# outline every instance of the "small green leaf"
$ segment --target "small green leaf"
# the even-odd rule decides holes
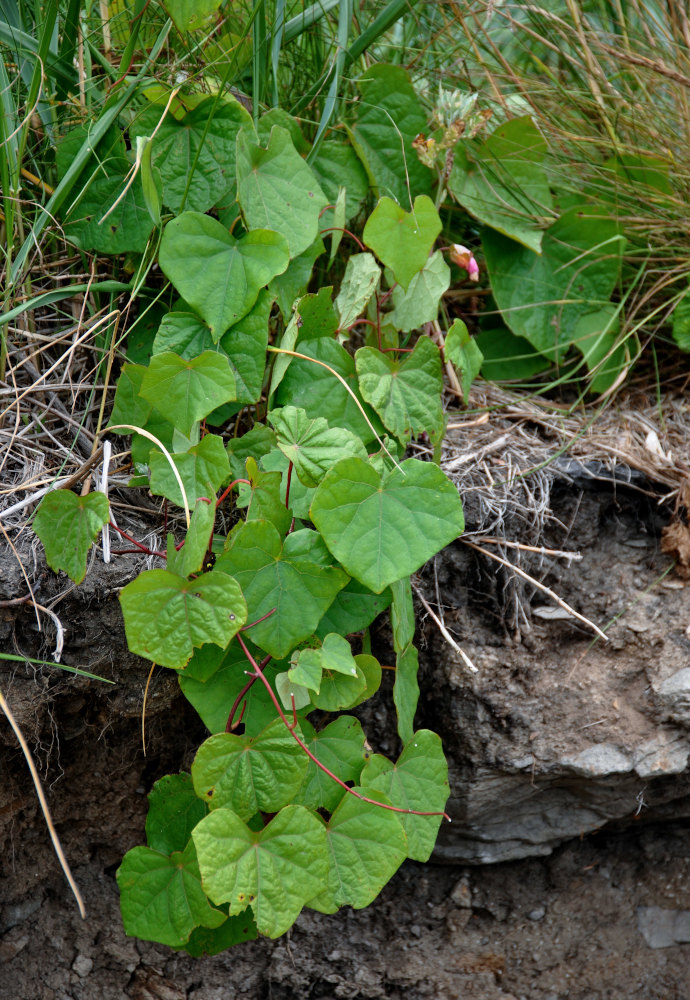
[[[671,315],[672,327],[672,335],[675,342],[682,351],[690,352],[690,288],[688,288],[677,302]]]
[[[364,243],[371,248],[384,265],[392,270],[396,281],[406,290],[412,279],[425,265],[434,243],[442,228],[441,220],[432,200],[426,195],[416,196],[412,212],[406,212],[390,198],[382,197],[366,223],[363,234]]]
[[[391,296],[394,309],[390,317],[395,325],[405,333],[419,328],[428,322],[432,322],[437,318],[440,300],[450,285],[450,271],[440,251],[436,251],[428,260],[421,271],[414,275],[406,291],[399,286],[395,287]]]
[[[254,424],[250,431],[238,438],[231,438],[227,445],[227,453],[229,458],[231,471],[233,479],[238,478],[244,478],[246,469],[246,459],[252,457],[258,462],[276,447],[276,437],[274,432],[268,427],[263,424]]]
[[[141,136],[136,138],[137,159],[140,163],[140,169],[142,188],[145,202],[152,220],[155,226],[161,226],[161,198],[162,184],[159,171],[152,164],[152,142],[149,136]]]
[[[194,423],[201,420],[215,408],[236,398],[235,380],[226,358],[212,351],[205,351],[200,356],[187,360],[169,351],[153,356],[142,382],[141,395],[160,411],[164,417],[185,434],[189,434]]]
[[[200,442],[183,453],[178,453],[171,456],[183,482],[189,504],[195,504],[201,496],[214,501],[216,492],[227,479],[229,472],[229,461],[221,438],[217,435],[206,434]],[[150,489],[154,494],[164,496],[172,502],[181,507],[183,503],[179,486],[167,458],[158,449],[149,454],[150,476]]]
[[[238,508],[247,508],[246,521],[264,520],[272,523],[280,535],[286,534],[291,524],[292,514],[281,498],[281,483],[282,477],[280,473],[260,471],[254,459],[248,457],[246,465],[246,475],[250,483],[249,487],[244,483],[240,484],[237,504]]]
[[[415,625],[415,618],[410,579],[406,577],[391,584],[392,603],[391,608],[391,624],[393,632],[394,648],[396,652],[403,652],[414,639]]]
[[[327,681],[332,673],[342,674],[357,682],[347,689],[344,697],[348,699],[352,690],[352,698],[362,690],[361,678],[358,674],[357,665],[352,653],[349,642],[341,635],[332,633],[325,636],[321,647],[300,650],[293,654],[288,674],[291,681],[306,688],[310,688],[319,696],[322,676],[325,672]],[[342,698],[344,694],[339,690],[333,697]],[[332,686],[327,684],[330,696]]]
[[[400,819],[395,812],[345,794],[328,823],[327,834],[330,859],[327,889],[309,902],[309,906],[326,913],[335,912],[340,906],[349,905],[356,909],[366,907],[373,901],[400,866],[407,855],[407,841]],[[369,790],[363,793],[384,803],[388,800],[380,793]]]
[[[255,940],[258,936],[258,931],[252,913],[248,910],[229,918],[217,928],[212,929],[201,927],[195,928],[188,941],[184,946],[185,951],[196,958],[206,955],[213,956],[245,941]]]
[[[67,489],[58,489],[50,492],[43,497],[34,517],[33,527],[45,548],[47,562],[54,571],[64,570],[75,583],[80,583],[86,574],[88,552],[99,532],[109,519],[109,504],[105,495],[99,492],[91,493],[85,496],[78,496]]]
[[[117,873],[123,922],[128,935],[176,947],[185,943],[196,926],[218,927],[226,920],[226,914],[211,907],[201,886],[194,846],[191,842],[183,852],[168,856],[145,847],[136,847],[127,853]]]
[[[144,365],[123,364],[117,383],[114,402],[109,424],[127,424],[144,427],[152,410],[151,404],[140,395],[140,391],[143,379],[147,371]]]
[[[328,869],[326,830],[320,819],[302,806],[293,805],[285,808],[260,832],[251,831],[230,809],[214,810],[196,827],[193,834],[198,853],[204,889],[214,903],[229,903],[230,915],[240,912],[249,905],[253,910],[259,932],[273,938],[280,936],[293,924],[305,904],[325,887]]]
[[[288,672],[288,677],[293,683],[316,692],[318,694],[322,677],[322,666],[320,649],[306,648],[295,651],[290,661],[291,666]]]
[[[398,720],[398,732],[402,741],[406,742],[411,739],[414,729],[414,721],[419,699],[419,687],[417,678],[419,666],[417,649],[412,642],[403,650],[396,653],[396,671],[393,694]]]
[[[309,339],[324,337],[331,338],[338,331],[338,320],[332,301],[332,288],[327,286],[319,289],[317,293],[304,295],[298,304],[296,310],[299,317],[299,340],[300,344]]]
[[[347,330],[363,312],[373,295],[379,283],[381,271],[372,254],[364,252],[349,257],[339,293],[334,302],[339,316],[341,329]]]
[[[196,794],[213,810],[224,807],[230,808],[245,821],[258,812],[276,812],[291,801],[293,795],[302,783],[309,760],[279,717],[254,738],[226,733],[220,733],[207,739],[198,750],[192,768],[192,777]]]
[[[456,319],[446,334],[444,351],[447,358],[461,374],[463,398],[467,401],[471,385],[481,368],[484,358],[480,349],[475,340],[471,338],[465,324],[462,320]]]
[[[236,581],[225,573],[215,570],[190,581],[166,570],[157,569],[142,573],[121,591],[120,597],[129,649],[161,665],[178,669],[185,667],[195,648],[209,641],[225,647],[247,620],[247,607],[239,586]]]
[[[310,168],[295,149],[289,131],[274,125],[266,150],[254,142],[247,132],[239,132],[237,140],[237,169],[238,199],[249,230],[263,229],[282,234],[288,242],[290,258],[297,257],[310,247],[318,235],[319,215],[327,200]]]
[[[305,743],[320,763],[344,782],[358,782],[366,759],[365,738],[359,720],[348,716],[340,716],[318,733],[306,719],[300,723]],[[329,812],[333,811],[345,793],[344,789],[310,759],[302,786],[293,798],[293,802],[311,808],[322,808]]]
[[[127,164],[120,172],[108,177],[98,177],[89,185],[84,194],[70,211],[64,230],[65,238],[74,242],[83,250],[93,250],[112,256],[128,252],[141,253],[145,250],[153,225],[141,184],[135,183],[127,188]]]
[[[284,708],[291,712],[293,705],[296,711],[311,705],[311,698],[308,690],[303,686],[293,681],[290,677],[288,672],[282,672],[277,675],[275,681],[276,689]]]
[[[440,353],[438,348],[428,337],[422,336],[418,340],[412,353],[402,355],[402,360],[395,360],[391,354],[384,354],[373,347],[364,347],[357,351],[355,358],[362,397],[373,406],[390,432],[401,440],[408,440],[410,436],[430,431],[439,426],[442,420],[441,396],[443,388]]]
[[[178,551],[174,546],[168,548],[166,566],[169,571],[183,577],[187,577],[201,569],[210,544],[215,520],[215,504],[212,500],[198,499],[192,514],[189,528],[182,546]]]
[[[229,537],[226,551],[218,558],[216,566],[233,575],[241,586],[250,609],[251,621],[256,621],[271,612],[270,617],[250,629],[251,640],[279,660],[292,651],[298,643],[311,635],[336,594],[348,581],[346,574],[338,568],[324,564],[315,546],[322,543],[315,532],[306,529],[290,533],[283,543],[275,527],[267,521],[251,521],[239,526]]]
[[[236,241],[216,219],[194,212],[186,212],[168,223],[164,231],[159,254],[160,267],[180,294],[209,325],[214,341],[218,341],[225,332],[248,314],[256,302],[261,289],[289,265],[288,241],[277,232],[255,230]]]
[[[303,409],[287,406],[268,413],[268,419],[276,431],[278,447],[294,465],[295,471],[304,485],[315,488],[325,474],[340,458],[355,457],[366,459],[367,453],[360,438],[350,431],[340,427],[330,428],[326,420],[320,417],[311,420]]]
[[[366,699],[367,679],[355,660],[355,675],[348,675],[332,670],[324,670],[322,676],[318,693],[313,692],[311,698],[313,705],[324,711],[337,711],[354,707]]]
[[[165,854],[184,850],[190,839],[192,830],[207,813],[206,805],[196,796],[190,775],[186,773],[163,776],[156,782],[148,796],[149,806],[146,822],[146,835],[149,848]]]
[[[410,458],[382,478],[371,466],[358,458],[341,460],[331,469],[317,489],[311,508],[312,519],[333,554],[349,573],[376,593],[380,593],[389,584],[413,573],[429,558],[456,538],[464,528],[462,506],[456,489],[435,465]]]
[[[360,781],[363,789],[375,789],[385,794],[391,803],[400,808],[422,812],[443,812],[450,790],[448,780],[448,769],[439,736],[427,730],[421,730],[414,733],[405,746],[396,764],[386,761],[382,768],[379,764],[380,758],[372,758],[363,770]],[[431,855],[443,816],[419,816],[408,813],[399,815],[407,835],[408,857],[425,863]]]

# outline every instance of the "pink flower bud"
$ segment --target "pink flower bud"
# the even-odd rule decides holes
[[[458,266],[467,271],[469,280],[477,282],[479,279],[479,269],[475,258],[469,249],[459,244],[453,244],[450,254],[451,260]]]

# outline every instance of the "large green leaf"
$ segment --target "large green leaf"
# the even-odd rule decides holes
[[[163,202],[178,215],[184,208],[202,213],[218,203],[229,190],[234,189],[236,137],[243,128],[253,133],[252,118],[240,103],[229,95],[219,102],[213,97],[206,98],[179,120],[168,113],[158,128],[162,113],[161,107],[151,106],[136,117],[130,129],[131,138],[155,135],[153,139],[152,154],[153,163],[160,172],[163,185]]]
[[[371,758],[363,770],[360,781],[363,788],[377,790],[385,794],[390,802],[397,807],[418,812],[443,812],[449,794],[448,771],[439,736],[427,730],[420,730],[414,734],[406,744],[396,764],[378,756]],[[443,816],[421,816],[408,813],[399,815],[407,835],[409,858],[423,862],[429,860]]]
[[[353,143],[379,196],[391,196],[402,206],[409,206],[411,202],[410,192],[417,194],[430,194],[432,172],[420,162],[412,145],[415,138],[427,129],[427,117],[406,70],[399,66],[378,64],[371,66],[358,81],[361,98],[357,106],[357,121],[353,131]]]
[[[202,27],[206,19],[219,8],[222,0],[165,0],[164,7],[180,33],[193,31]]]
[[[146,940],[151,940],[174,947],[179,947],[187,941],[194,928],[200,925],[212,928],[220,926],[226,919],[225,913],[210,906],[201,884],[194,846],[191,842],[184,851],[167,856],[145,847],[136,847],[127,853],[117,873],[117,879],[121,897],[121,911],[126,934]]]
[[[553,220],[551,195],[546,173],[542,165],[548,145],[529,115],[504,122],[483,142],[476,139],[461,139],[453,149],[453,166],[448,179],[449,191],[463,207],[480,221],[536,252],[540,252],[544,227]]]
[[[375,594],[357,580],[350,580],[347,586],[337,594],[333,602],[322,619],[316,631],[316,635],[322,638],[331,631],[341,635],[347,635],[366,629],[391,603],[391,594],[387,588],[382,594]]]
[[[408,212],[390,198],[382,197],[366,223],[363,234],[363,240],[374,252],[386,267],[391,269],[397,282],[406,290],[412,278],[425,266],[434,243],[442,228],[441,220],[432,200],[427,195],[419,195],[415,199],[412,211]]]
[[[236,241],[216,219],[193,212],[185,212],[166,225],[161,243],[159,258],[161,268],[180,294],[209,325],[214,341],[218,341],[225,332],[249,313],[256,302],[261,289],[289,265],[288,242],[277,232],[255,230]]]
[[[186,435],[190,433],[193,424],[202,419],[217,407],[236,398],[235,380],[226,357],[208,349],[197,357],[186,359],[170,351],[154,355],[143,379],[140,392],[142,396],[158,409],[160,413]]]
[[[339,343],[323,336],[300,345],[300,353],[321,363],[295,357],[283,378],[275,396],[275,406],[291,405],[303,409],[310,418],[324,417],[330,425],[347,428],[360,437],[365,445],[374,440],[375,436],[363,416],[355,400],[360,399],[354,359]],[[379,419],[371,408],[364,404],[363,409],[378,432],[383,429]],[[322,366],[326,364],[341,376],[354,393],[354,398],[334,375]]]
[[[296,150],[289,132],[278,126],[274,126],[265,150],[246,133],[239,133],[237,141],[237,169],[238,199],[249,229],[266,229],[280,233],[287,239],[291,259],[301,254],[317,239],[319,225],[319,214],[328,202],[312,171]]]
[[[176,453],[171,456],[184,485],[189,504],[194,505],[202,496],[213,501],[217,491],[228,478],[229,470],[229,461],[220,435],[206,434],[198,445],[193,446],[183,453]],[[157,495],[164,496],[172,502],[181,507],[183,502],[179,486],[167,458],[158,450],[152,450],[149,456],[150,480],[151,491]]]
[[[258,931],[251,911],[247,910],[239,914],[229,917],[217,928],[211,929],[203,927],[196,927],[184,947],[186,952],[196,958],[206,955],[212,956],[220,953],[242,942],[257,939]]]
[[[196,796],[190,775],[185,773],[167,775],[157,781],[148,796],[149,806],[146,822],[146,835],[148,845],[152,850],[167,854],[177,851],[183,851],[190,839],[192,830],[207,813],[206,805]]]
[[[151,412],[152,407],[150,402],[144,399],[140,394],[141,385],[148,369],[142,365],[124,364],[117,382],[114,402],[109,424],[128,424],[138,426],[144,426]]]
[[[230,808],[245,821],[260,811],[269,813],[276,812],[289,803],[303,782],[309,760],[279,717],[254,738],[226,733],[220,733],[207,739],[198,750],[192,768],[192,777],[196,793],[212,810],[224,807]]]
[[[64,488],[50,492],[43,497],[34,518],[33,527],[45,548],[47,562],[54,571],[64,570],[75,583],[80,583],[86,575],[88,551],[102,527],[109,522],[109,505],[107,497],[98,491],[81,497]]]
[[[582,313],[595,311],[608,304],[618,278],[624,241],[621,237],[618,223],[602,210],[583,205],[570,208],[544,233],[541,257],[491,229],[485,229],[482,239],[493,294],[507,324],[517,336],[523,337],[550,359],[559,359],[575,337],[575,327]]]
[[[135,182],[125,191],[128,180],[126,166],[122,172],[108,177],[98,177],[91,183],[70,213],[64,228],[65,236],[76,243],[82,250],[94,250],[111,256],[128,252],[141,253],[145,250],[153,225],[141,185]]]
[[[338,427],[329,428],[327,421],[320,417],[310,419],[303,409],[288,406],[269,412],[268,419],[276,431],[278,447],[294,465],[294,469],[302,483],[308,487],[315,487],[335,462],[344,457],[359,457],[366,460],[367,453],[360,438],[347,429]]]
[[[249,905],[253,910],[259,932],[273,938],[280,936],[293,924],[305,904],[325,887],[328,868],[326,830],[321,820],[303,806],[293,805],[282,809],[261,832],[252,831],[230,809],[218,809],[209,814],[194,830],[193,838],[197,848],[204,889],[214,903],[229,903],[230,915],[241,912]]]
[[[325,140],[321,145],[312,167],[330,204],[335,204],[340,189],[344,188],[346,192],[345,213],[345,225],[358,213],[369,192],[369,182],[365,171],[356,153],[349,143]],[[321,216],[320,226],[323,231],[336,224],[334,219],[333,210],[331,208]]]
[[[285,321],[289,322],[296,301],[306,293],[312,274],[315,261],[325,252],[324,242],[319,238],[302,253],[291,260],[290,264],[286,271],[274,278],[270,285],[270,291],[275,297]]]
[[[320,549],[323,544],[316,533],[307,529],[290,533],[283,543],[275,527],[269,521],[248,521],[229,535],[226,551],[218,558],[216,566],[234,576],[241,586],[250,609],[251,621],[256,621],[271,612],[270,617],[251,628],[251,640],[274,657],[280,659],[292,651],[299,642],[311,635],[335,596],[349,580],[343,571],[326,563]]]
[[[321,764],[343,781],[357,783],[366,759],[365,738],[359,720],[348,716],[340,716],[318,733],[306,719],[300,723],[305,743]],[[310,759],[309,765],[300,788],[293,798],[293,802],[312,808],[322,808],[331,813],[345,793],[344,789]]]
[[[317,489],[311,509],[312,519],[331,551],[350,574],[377,593],[393,582],[411,574],[443,547],[455,539],[464,529],[462,506],[456,489],[435,465],[411,458],[383,477],[364,461],[354,458],[340,461],[326,476]]]
[[[340,906],[349,905],[356,909],[368,906],[398,869],[407,855],[406,836],[398,815],[394,812],[371,803],[364,802],[346,793],[328,823],[327,834],[330,860],[327,889],[309,902],[309,906],[326,913],[334,913]],[[367,791],[366,796],[386,802],[385,796]]]
[[[436,251],[427,261],[422,270],[415,274],[406,290],[397,285],[393,290],[391,298],[394,308],[390,319],[399,330],[407,332],[420,328],[427,322],[433,322],[437,317],[441,298],[450,285],[450,270],[443,257],[441,251]]]
[[[357,351],[355,358],[360,388],[363,398],[373,406],[387,429],[400,440],[408,440],[410,436],[434,430],[441,425],[443,418],[441,399],[443,387],[440,352],[438,348],[428,337],[422,336],[418,340],[412,353],[402,355],[402,360],[395,360],[391,353],[385,354],[372,347],[364,347]]]
[[[121,591],[120,597],[129,649],[161,665],[176,668],[183,668],[191,656],[194,648],[210,641],[224,647],[246,622],[247,608],[238,583],[225,573],[215,570],[190,581],[166,570],[156,569],[141,574]]]

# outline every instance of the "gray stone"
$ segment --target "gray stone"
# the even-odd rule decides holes
[[[89,975],[93,967],[93,960],[83,955],[78,955],[75,959],[72,965],[72,969],[80,978],[84,978]]]
[[[637,921],[638,929],[649,947],[655,949],[670,947],[677,944],[690,942],[690,911],[665,909],[660,907],[651,906],[637,908]]]
[[[680,774],[686,769],[690,755],[690,741],[682,737],[672,738],[665,734],[659,734],[639,746],[635,752],[633,758],[634,768],[639,777],[645,779],[669,775]]]
[[[621,751],[618,747],[606,744],[597,744],[587,748],[574,757],[565,757],[562,762],[564,766],[570,769],[576,774],[586,777],[596,778],[608,775],[628,773],[632,768],[632,762],[629,756]]]
[[[655,689],[658,702],[670,718],[686,725],[690,725],[690,668],[686,667],[678,671],[658,685]]]

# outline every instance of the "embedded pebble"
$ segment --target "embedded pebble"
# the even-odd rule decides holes
[[[545,907],[541,906],[533,909],[528,913],[527,918],[535,922],[543,919],[545,915],[546,911]]]
[[[85,955],[78,955],[75,959],[72,965],[72,970],[82,978],[88,976],[93,967],[93,961]]]

